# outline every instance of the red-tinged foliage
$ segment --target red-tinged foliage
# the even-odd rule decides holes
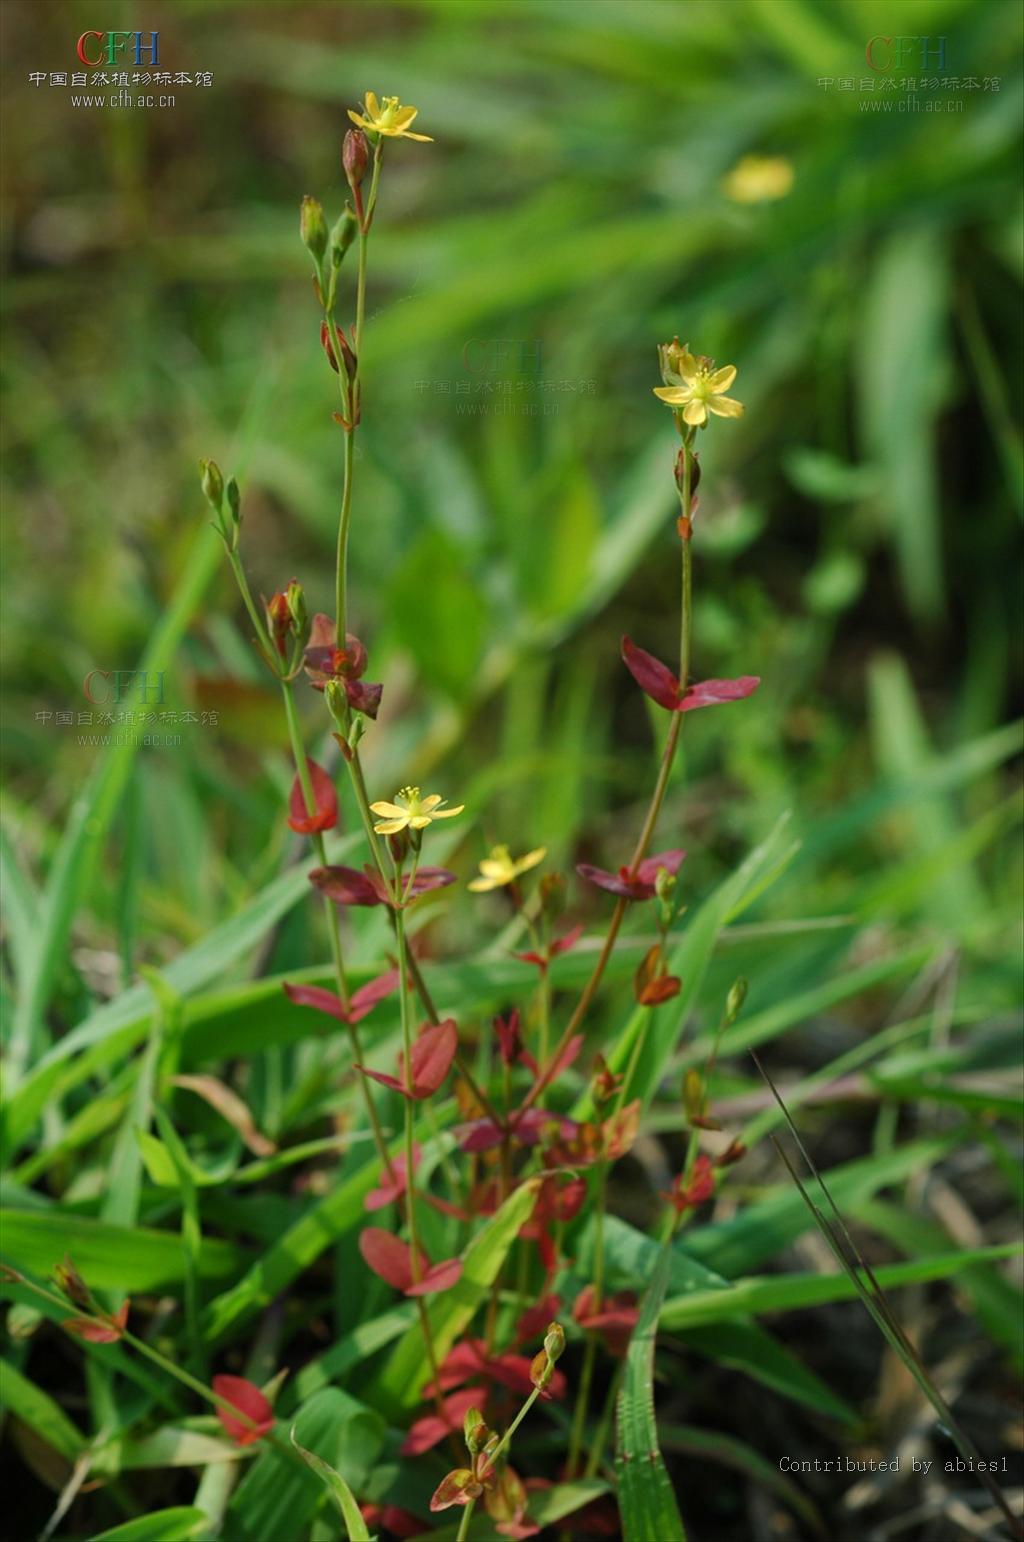
[[[333,781],[325,769],[312,760],[307,760],[315,806],[314,812],[309,814],[300,778],[296,773],[290,793],[288,824],[295,833],[308,835],[333,828],[337,822],[338,812],[337,796]]]
[[[458,1037],[456,1025],[453,1019],[447,1019],[440,1023],[424,1025],[412,1047],[408,1077],[406,1073],[404,1052],[399,1055],[399,1078],[361,1066],[357,1067],[378,1082],[399,1092],[408,1099],[414,1101],[424,1100],[437,1091],[447,1076],[457,1051]]]
[[[523,1047],[520,1029],[520,1014],[518,1009],[514,1009],[507,1018],[496,1016],[493,1020],[493,1028],[498,1042],[499,1052],[503,1062],[507,1067],[513,1064],[523,1055]]]
[[[363,906],[370,907],[387,903],[387,890],[380,877],[369,869],[362,871],[342,865],[331,865],[313,869],[308,875],[311,883],[335,903],[345,906]]]
[[[379,1002],[392,993],[398,986],[400,977],[398,970],[390,970],[359,988],[351,997],[347,1009],[337,994],[322,987],[284,983],[283,988],[286,995],[293,1003],[319,1011],[347,1024],[356,1024],[363,1020]]]
[[[529,951],[512,955],[520,961],[535,965],[544,975],[552,959],[572,949],[583,935],[583,925],[577,925],[569,930],[561,937],[550,941],[547,945],[545,952]]]
[[[495,1529],[499,1535],[515,1539],[520,1539],[538,1534],[541,1528],[529,1521],[526,1514],[528,1497],[525,1485],[511,1466],[506,1465],[503,1471],[496,1476],[493,1486],[486,1491],[485,1502],[488,1515],[495,1523]]]
[[[481,1378],[485,1381],[493,1381],[522,1396],[527,1396],[534,1390],[530,1375],[531,1357],[510,1352],[490,1354],[483,1339],[467,1339],[455,1345],[439,1368],[436,1390],[447,1392],[471,1379]],[[547,1391],[557,1399],[565,1396],[566,1382],[563,1374],[556,1367]],[[432,1384],[425,1389],[427,1395],[434,1395],[436,1385]]]
[[[379,1528],[401,1539],[409,1538],[422,1534],[423,1523],[412,1513],[393,1505],[378,1505],[370,1502],[360,1505],[360,1511],[369,1528]]]
[[[674,876],[685,858],[685,851],[672,849],[648,857],[633,870],[624,864],[615,874],[586,863],[577,864],[577,872],[586,880],[607,891],[632,901],[642,901],[655,897],[658,872],[662,869]]]
[[[101,1322],[88,1318],[72,1318],[64,1320],[62,1324],[65,1330],[87,1342],[98,1344],[110,1344],[120,1340],[127,1325],[130,1304],[127,1298],[115,1314],[105,1314]]]
[[[472,1470],[465,1468],[458,1468],[448,1473],[438,1486],[430,1502],[430,1512],[437,1512],[455,1506],[464,1506],[481,1495],[484,1488]]]
[[[443,1400],[444,1418],[437,1411],[416,1420],[410,1428],[401,1446],[401,1455],[419,1455],[437,1445],[453,1431],[461,1436],[463,1419],[470,1408],[477,1407],[482,1413],[487,1395],[486,1389],[478,1387],[466,1387],[452,1393]]]
[[[743,699],[753,694],[759,686],[761,677],[744,676],[733,679],[712,679],[689,687],[678,704],[677,711],[684,712]]]
[[[377,1188],[369,1192],[364,1200],[364,1207],[367,1211],[374,1212],[402,1198],[407,1190],[408,1184],[405,1153],[394,1157],[391,1165],[393,1177],[389,1176],[386,1170],[382,1173],[381,1180]],[[422,1149],[416,1143],[413,1148],[413,1156],[414,1172],[419,1163]]]
[[[557,1294],[549,1293],[519,1316],[515,1328],[515,1334],[517,1342],[524,1344],[542,1335],[551,1321],[556,1318],[561,1308],[561,1299]]]
[[[665,665],[645,650],[635,645],[628,636],[624,636],[621,645],[621,656],[627,668],[642,691],[659,705],[670,711],[677,711],[680,695],[680,683],[678,677]]]
[[[596,1291],[594,1285],[588,1285],[579,1294],[573,1308],[573,1317],[584,1330],[599,1333],[610,1353],[617,1355],[624,1354],[639,1315],[636,1294],[627,1290],[603,1297],[600,1307],[595,1307]]]
[[[383,1228],[367,1227],[361,1233],[359,1239],[360,1252],[368,1267],[394,1288],[411,1297],[423,1296],[440,1293],[454,1285],[462,1275],[462,1262],[458,1259],[448,1259],[433,1266],[421,1248],[414,1254],[410,1245]]]
[[[507,1134],[514,1143],[526,1147],[536,1145],[550,1132],[569,1138],[576,1132],[576,1122],[566,1116],[556,1115],[542,1109],[532,1107],[518,1115],[511,1116]],[[467,1152],[481,1152],[499,1146],[506,1137],[506,1128],[485,1118],[457,1127],[455,1133],[463,1150]]]
[[[585,1202],[587,1191],[586,1181],[581,1178],[570,1178],[564,1181],[552,1175],[542,1183],[532,1215],[520,1230],[519,1236],[536,1242],[541,1263],[546,1273],[550,1274],[558,1265],[557,1249],[551,1229],[560,1223],[566,1223],[575,1218]],[[551,1311],[547,1319],[548,1323],[557,1314]]]
[[[724,704],[749,697],[759,686],[761,677],[745,676],[734,679],[712,679],[692,685],[683,692],[678,678],[666,665],[625,637],[622,641],[622,658],[633,677],[646,695],[668,711],[686,712],[714,705]]]
[[[677,1175],[669,1191],[663,1191],[662,1196],[672,1207],[678,1216],[712,1198],[715,1192],[715,1182],[714,1165],[709,1157],[703,1153],[698,1155],[688,1180],[682,1175]]]
[[[248,1380],[231,1375],[218,1375],[213,1378],[212,1389],[217,1396],[232,1405],[244,1418],[236,1418],[220,1405],[217,1409],[217,1416],[229,1437],[239,1446],[247,1446],[258,1441],[273,1428],[274,1420],[272,1407],[262,1391]]]
[[[362,678],[367,666],[367,654],[364,645],[351,633],[346,634],[346,647],[337,647],[335,624],[329,616],[319,612],[313,619],[309,643],[304,652],[304,666],[314,688],[322,691],[330,680],[341,682],[351,706],[371,718],[376,718],[382,694],[382,684],[365,682]]]
[[[728,1147],[715,1158],[714,1167],[721,1169],[731,1166],[740,1161],[746,1154],[747,1148],[743,1142],[737,1138],[732,1141]]]

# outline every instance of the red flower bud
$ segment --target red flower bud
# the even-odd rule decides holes
[[[345,174],[350,186],[354,189],[361,184],[369,163],[369,148],[367,139],[362,130],[355,128],[347,130],[343,143],[342,161]]]

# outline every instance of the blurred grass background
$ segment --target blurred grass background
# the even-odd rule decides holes
[[[374,244],[353,562],[357,626],[388,683],[384,732],[367,746],[374,784],[430,778],[480,812],[472,856],[492,838],[547,842],[561,861],[589,847],[617,859],[627,840],[610,824],[648,785],[652,735],[616,656],[622,630],[670,655],[676,592],[668,415],[652,397],[656,342],[675,334],[738,368],[747,417],[704,436],[695,658],[701,674],[761,673],[758,699],[691,734],[674,814],[687,825],[699,884],[779,810],[832,811],[874,780],[983,736],[1011,714],[1021,663],[1016,564],[1022,468],[1019,432],[1021,13],[1012,2],[783,0],[361,4],[116,4],[107,25],[160,31],[163,68],[214,72],[212,87],[178,86],[173,110],[73,109],[68,88],[28,85],[28,72],[73,68],[75,41],[95,11],[69,3],[6,6],[6,805],[25,867],[38,872],[98,751],[48,712],[89,710],[81,685],[88,670],[133,668],[183,574],[209,587],[165,680],[166,707],[217,712],[217,722],[183,727],[181,746],[141,749],[128,782],[80,938],[134,962],[196,938],[281,857],[282,723],[244,636],[229,579],[211,559],[194,467],[204,453],[243,475],[246,559],[258,590],[301,577],[315,606],[329,607],[341,453],[296,213],[304,191],[340,212],[343,109],[370,87],[415,103],[436,144],[391,146]],[[998,82],[998,89],[919,91],[921,102],[959,95],[963,112],[865,112],[865,41],[875,33],[946,36],[947,74]],[[1020,876],[1016,848],[999,841],[958,861],[910,905],[916,917],[962,930],[968,915],[995,956],[991,922]],[[842,904],[847,860],[858,873],[950,838],[952,810],[924,803],[818,874],[822,905]],[[737,204],[722,181],[743,154],[781,155],[793,163],[793,191],[780,201]],[[992,807],[1004,792],[994,770],[969,792],[974,812]]]

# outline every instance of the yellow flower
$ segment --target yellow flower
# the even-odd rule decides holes
[[[475,892],[485,892],[510,884],[521,875],[542,861],[546,855],[546,848],[537,848],[518,859],[512,859],[507,845],[500,845],[493,848],[489,857],[479,863],[481,876],[469,882],[468,888]]]
[[[792,189],[794,178],[794,168],[786,158],[749,155],[741,158],[723,180],[723,189],[727,197],[738,203],[752,203],[776,200],[786,197]]]
[[[736,368],[732,365],[715,370],[710,359],[693,357],[687,346],[681,348],[676,343],[663,350],[663,365],[667,385],[654,388],[654,395],[674,408],[682,408],[683,421],[692,426],[706,425],[708,412],[724,417],[736,418],[742,415],[744,409],[740,402],[724,395],[736,377]]]
[[[409,127],[419,113],[417,108],[400,105],[398,97],[385,97],[381,106],[374,92],[366,91],[365,96],[365,113],[361,114],[349,108],[348,116],[355,125],[387,137],[403,137],[422,142],[433,142],[430,136],[410,132]]]
[[[463,811],[463,804],[453,808],[441,808],[444,801],[438,794],[432,794],[422,799],[419,787],[405,787],[397,794],[395,803],[381,801],[370,804],[370,810],[381,818],[374,826],[375,833],[383,835],[395,834],[406,828],[417,830],[425,828],[434,820],[456,816]]]

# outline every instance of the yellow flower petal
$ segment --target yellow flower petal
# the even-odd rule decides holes
[[[707,408],[714,414],[730,418],[737,418],[743,415],[744,409],[743,404],[737,400],[723,396],[713,396],[707,400]]]
[[[423,134],[404,131],[401,136],[415,141],[424,142],[434,142],[432,136],[427,136]]]
[[[735,366],[725,366],[712,374],[707,381],[707,388],[713,393],[718,394],[728,390],[733,383],[737,372]]]
[[[439,794],[431,794],[419,801],[419,807],[421,811],[428,814],[438,806],[443,801]]]
[[[353,124],[364,129],[370,127],[366,118],[361,114],[351,109],[347,109],[348,115]]]
[[[527,871],[543,861],[547,854],[547,848],[541,848],[535,849],[516,861],[515,868],[517,875]]]
[[[409,817],[408,822],[409,826],[414,829],[422,829],[427,827],[432,821],[430,815],[414,815]]]
[[[676,370],[686,384],[692,385],[698,376],[700,367],[695,357],[685,351],[677,361]]]
[[[414,120],[418,114],[418,109],[411,107],[401,107],[395,115],[393,121],[396,130],[401,130],[407,128]]]
[[[489,859],[482,859],[479,864],[480,871],[486,878],[498,883],[508,881],[508,876],[511,872],[513,866],[508,862]]]
[[[663,386],[653,388],[653,394],[665,403],[672,405],[683,405],[691,399],[691,389],[686,386],[673,386],[667,387]]]
[[[380,116],[380,108],[375,93],[371,91],[366,91],[364,98],[365,108],[369,117],[376,119]]]
[[[407,816],[407,811],[396,804],[383,801],[379,801],[369,804],[370,810],[374,813],[391,819],[400,818],[404,820]]]
[[[464,811],[464,804],[450,809],[438,809],[434,811],[430,817],[434,819],[453,817]]]
[[[692,426],[702,426],[706,421],[707,414],[704,402],[699,400],[689,400],[685,406],[683,412],[683,418],[686,423]],[[715,399],[716,411],[718,399]]]
[[[471,880],[467,885],[468,889],[474,892],[488,892],[499,886],[498,882],[486,877],[482,877]]]
[[[386,820],[374,825],[374,832],[381,835],[389,835],[398,833],[406,827],[407,821],[404,815],[401,819]]]

